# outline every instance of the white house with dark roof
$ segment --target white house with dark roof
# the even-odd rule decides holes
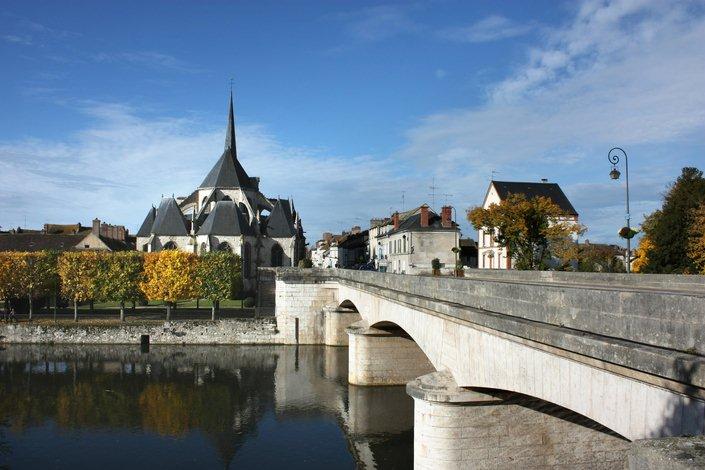
[[[249,176],[238,159],[235,135],[233,101],[231,96],[224,152],[199,186],[188,197],[164,198],[158,208],[151,208],[137,233],[137,249],[149,252],[165,249],[177,249],[198,254],[218,250],[227,250],[241,255],[243,262],[243,272],[246,288],[253,287],[257,267],[280,266],[294,266],[305,256],[305,240],[301,219],[289,199],[268,198],[259,191],[259,178]]]
[[[562,209],[566,215],[565,220],[578,222],[578,214],[573,206],[558,184],[543,180],[539,182],[521,182],[491,181],[488,188],[482,207],[486,209],[493,204],[498,204],[512,194],[522,194],[528,199],[539,197],[546,197]],[[478,233],[478,269],[512,269],[512,260],[505,247],[498,245],[490,232],[480,229]]]

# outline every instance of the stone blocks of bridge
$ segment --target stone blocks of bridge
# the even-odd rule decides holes
[[[347,331],[347,327],[354,323],[358,322],[361,318],[360,314],[356,311],[348,308],[326,306],[322,310],[324,329],[324,344],[330,346],[349,346],[349,337]]]
[[[587,419],[555,405],[521,395],[504,392],[484,393],[458,387],[448,372],[434,372],[407,383],[407,393],[414,398],[414,465],[415,469],[518,468],[622,468],[629,445],[628,441]]]
[[[363,322],[357,322],[346,329],[349,336],[349,367],[348,380],[350,384],[370,386],[383,385],[403,385],[417,377],[431,372],[435,369],[424,353],[414,341],[400,329],[393,329],[385,330],[369,327]]]

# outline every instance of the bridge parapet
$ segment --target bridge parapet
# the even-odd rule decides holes
[[[498,271],[482,272],[472,270],[465,278],[399,275],[384,273],[335,269],[312,269],[278,268],[277,281],[288,282],[324,283],[348,286],[391,301],[408,305],[434,315],[449,317],[541,345],[600,361],[653,375],[666,380],[654,383],[694,396],[705,397],[705,276],[600,274],[588,273]]]

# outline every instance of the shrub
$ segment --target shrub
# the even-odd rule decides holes
[[[243,307],[247,308],[251,308],[255,306],[255,299],[252,297],[246,297],[243,302]]]
[[[301,259],[298,263],[298,267],[301,268],[312,268],[313,266],[312,260],[308,258],[303,258],[305,259]]]

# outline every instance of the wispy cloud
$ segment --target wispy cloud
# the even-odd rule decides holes
[[[443,111],[427,117],[408,133],[408,143],[400,154],[406,159],[437,168],[437,173],[448,178],[450,192],[464,194],[476,205],[481,199],[492,169],[501,170],[502,178],[538,180],[541,176],[554,180],[558,176],[591,230],[590,236],[615,240],[613,226],[623,222],[623,188],[614,182],[608,191],[601,187],[605,180],[606,150],[617,144],[633,149],[638,160],[630,162],[633,173],[631,183],[635,208],[653,210],[665,185],[679,174],[679,165],[697,164],[675,150],[688,144],[702,152],[705,148],[705,55],[701,46],[705,41],[705,14],[686,3],[677,4],[632,0],[606,2],[586,1],[569,24],[556,30],[544,44],[531,50],[527,62],[504,80],[490,87],[487,101],[479,107]],[[597,187],[606,194],[611,194],[609,206],[594,194]],[[606,224],[606,213],[613,219]]]
[[[121,52],[113,53],[103,52],[91,55],[90,57],[93,61],[101,63],[124,63],[139,66],[145,66],[157,69],[165,69],[182,72],[193,73],[200,72],[199,68],[185,62],[171,55],[154,51],[135,51],[131,52]]]
[[[491,15],[468,26],[454,27],[443,29],[438,33],[440,37],[452,41],[474,43],[490,42],[514,37],[523,35],[529,32],[534,28],[534,24],[525,24],[517,23],[503,16],[495,15]]]
[[[352,39],[364,42],[375,42],[402,34],[418,32],[423,27],[411,17],[411,12],[416,5],[409,5],[387,4],[364,8],[336,16],[345,23],[345,30]]]
[[[136,228],[151,205],[158,202],[161,195],[188,195],[200,182],[222,151],[225,130],[186,118],[143,118],[135,108],[124,104],[83,102],[80,110],[93,118],[92,125],[64,139],[50,141],[33,139],[0,142],[0,225],[6,227],[20,225],[26,216],[29,225],[37,226],[50,221],[88,221],[95,217]],[[309,238],[315,240],[324,230],[349,228],[353,224],[366,224],[371,216],[388,214],[390,201],[397,198],[397,188],[404,178],[395,174],[388,161],[368,156],[335,155],[320,149],[290,147],[279,141],[260,124],[238,125],[238,154],[249,175],[262,177],[261,189],[269,196],[292,197],[303,218]],[[359,195],[354,198],[346,196],[352,189]]]
[[[7,42],[24,45],[32,45],[32,40],[30,36],[22,35],[18,35],[8,34],[1,37]]]

